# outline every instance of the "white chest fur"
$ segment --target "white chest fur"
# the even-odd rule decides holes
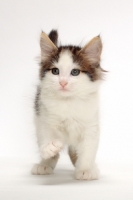
[[[98,117],[98,94],[94,94],[91,96],[87,100],[75,99],[54,99],[44,98],[41,110],[41,120],[42,120],[49,126],[54,130],[56,130],[58,134],[63,134],[63,138],[65,136],[67,137],[65,138],[69,140],[69,142],[78,139],[82,132],[87,128],[95,123],[97,123]]]

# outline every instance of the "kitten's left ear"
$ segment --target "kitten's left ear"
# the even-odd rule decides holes
[[[94,64],[98,64],[100,62],[100,58],[102,50],[102,42],[100,36],[96,36],[98,37],[95,37],[88,43],[82,48],[80,52],[83,53],[83,54],[85,57],[89,62],[89,63]]]
[[[56,53],[58,49],[57,48],[47,35],[46,33],[42,32],[40,38],[40,42],[41,52],[41,56],[42,60],[44,60],[51,56],[52,53]]]

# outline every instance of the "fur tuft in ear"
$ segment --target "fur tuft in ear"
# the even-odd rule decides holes
[[[49,36],[50,40],[57,46],[58,40],[58,32],[55,30],[51,30],[51,31],[48,36]]]
[[[41,58],[42,60],[46,60],[50,55],[51,57],[51,54],[55,53],[57,50],[57,48],[47,35],[46,33],[42,32],[40,37],[40,41],[41,53]]]
[[[86,46],[82,48],[80,52],[83,53],[83,54],[89,62],[91,64],[98,64],[100,62],[100,58],[102,50],[102,42],[100,36],[96,36],[98,37],[94,37],[89,43],[85,45]]]

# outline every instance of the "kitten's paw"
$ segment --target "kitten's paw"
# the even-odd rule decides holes
[[[31,172],[33,175],[48,175],[53,173],[53,169],[50,167],[40,164],[35,164],[32,169]]]
[[[56,140],[51,142],[50,142],[47,144],[42,146],[40,150],[40,151],[42,158],[47,159],[53,157],[59,152],[60,152],[63,146],[62,142],[58,141],[60,140]]]
[[[91,170],[77,170],[75,173],[75,178],[79,180],[98,180],[99,178],[99,170],[96,168],[95,168]]]

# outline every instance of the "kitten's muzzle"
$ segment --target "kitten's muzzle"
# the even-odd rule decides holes
[[[67,81],[63,80],[59,82],[62,87],[64,88],[68,83]]]

